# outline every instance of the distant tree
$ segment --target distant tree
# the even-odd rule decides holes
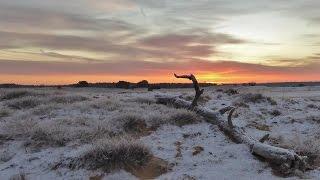
[[[248,85],[251,86],[256,86],[256,82],[249,82]]]
[[[131,87],[131,83],[126,81],[118,81],[120,82],[116,83],[116,88],[120,88],[129,89]]]
[[[137,86],[139,88],[148,88],[149,86],[149,84],[147,80],[143,80],[139,82],[138,81]]]
[[[89,85],[90,84],[86,81],[79,81],[76,85],[76,87],[88,87]]]

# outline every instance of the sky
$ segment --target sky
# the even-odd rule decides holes
[[[184,80],[174,78],[173,73],[184,74],[194,73],[200,82],[225,83],[313,81],[320,81],[320,0],[314,0],[198,0],[69,0],[65,1],[57,0],[0,0],[0,83],[39,84],[68,84],[84,80],[92,82],[116,82],[120,80],[135,82],[145,79],[151,82],[183,82]]]

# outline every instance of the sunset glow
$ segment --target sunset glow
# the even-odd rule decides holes
[[[226,83],[263,82],[320,81],[320,1],[314,0],[296,0],[290,1],[264,0],[252,1],[248,0],[234,1],[204,0],[190,1],[176,0],[172,1],[164,0],[70,0],[66,1],[44,0],[30,0],[26,1],[12,0],[0,0],[0,83],[39,84],[68,84],[83,80],[94,82],[116,82],[120,80],[135,82],[145,79],[151,82],[184,82],[183,80],[173,78],[172,73],[195,73],[201,82]]]

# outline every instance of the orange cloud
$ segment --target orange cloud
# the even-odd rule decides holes
[[[153,62],[135,61],[134,63],[130,61],[124,61],[97,63],[82,63],[60,62],[41,62],[19,61],[0,61],[0,83],[45,84],[64,84],[73,83],[81,80],[85,80],[93,82],[115,82],[121,80],[126,80],[134,82],[144,79],[154,82],[180,82],[180,80],[174,79],[172,76],[173,73],[193,73],[197,75],[202,82],[230,83],[255,82],[268,82],[291,81],[320,81],[320,75],[319,71],[320,67],[320,63],[316,62],[302,66],[288,67],[279,66],[279,67],[255,64],[245,63],[230,61],[217,61],[213,62],[196,59],[191,59],[183,62]]]

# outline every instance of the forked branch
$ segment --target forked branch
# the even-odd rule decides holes
[[[195,96],[192,102],[191,107],[192,108],[198,105],[198,103],[197,105],[198,100],[203,93],[204,91],[204,89],[202,89],[200,90],[199,84],[196,78],[193,74],[187,75],[179,75],[175,74],[173,75],[177,78],[183,78],[191,80],[193,83],[194,88],[196,93],[195,92]]]
[[[235,111],[235,108],[229,107],[224,108],[219,111],[213,111],[205,107],[197,106],[197,101],[200,96],[203,92],[204,89],[200,90],[198,83],[194,75],[183,75],[179,76],[175,74],[175,78],[184,78],[192,80],[196,93],[195,97],[192,103],[175,96],[163,95],[157,95],[156,98],[158,103],[165,104],[169,104],[173,105],[178,108],[188,108],[192,107],[191,110],[202,116],[209,122],[213,124],[218,126],[225,134],[233,140],[238,143],[243,143],[249,146],[250,150],[252,154],[257,155],[263,158],[269,162],[277,166],[276,170],[286,175],[298,171],[305,171],[309,167],[308,162],[306,156],[301,156],[291,150],[279,147],[277,147],[264,143],[268,138],[269,134],[265,135],[259,140],[256,139],[247,134],[243,128],[235,126],[232,122],[232,115]],[[227,122],[224,118],[223,115],[226,111],[230,110]]]

